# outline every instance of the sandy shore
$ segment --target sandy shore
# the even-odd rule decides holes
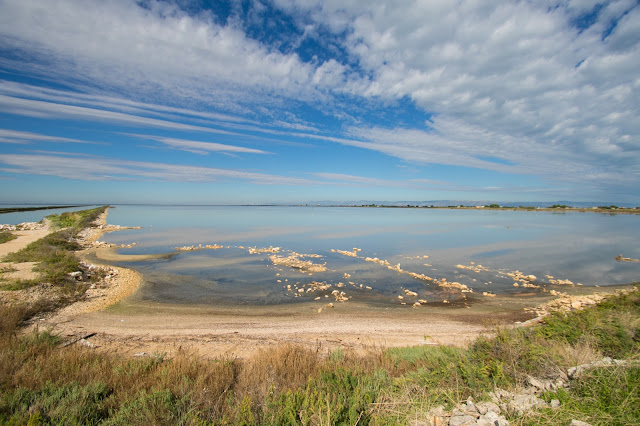
[[[203,306],[162,304],[139,300],[135,291],[145,284],[141,273],[126,268],[111,266],[113,262],[148,259],[148,255],[121,255],[113,248],[106,248],[95,243],[104,233],[119,229],[106,224],[106,214],[100,218],[99,228],[88,230],[83,238],[86,249],[78,254],[85,262],[107,268],[109,277],[102,283],[88,290],[85,299],[63,309],[54,315],[37,321],[37,327],[49,327],[64,338],[73,341],[90,335],[82,342],[98,350],[118,353],[126,355],[165,353],[170,356],[180,349],[192,350],[209,357],[246,357],[259,350],[287,342],[291,342],[328,351],[337,347],[361,350],[378,347],[445,344],[464,346],[482,334],[492,334],[497,326],[506,326],[533,318],[534,314],[524,309],[548,301],[551,297],[532,294],[476,299],[469,304],[456,306],[392,307],[371,306],[354,302],[336,303],[334,308],[324,309],[320,313],[314,303],[306,303],[271,306]],[[168,255],[153,255],[150,257],[165,257]]]
[[[423,345],[427,344],[464,345],[483,333],[490,333],[495,327],[484,315],[470,315],[466,312],[432,313],[403,310],[377,310],[362,306],[340,306],[328,313],[318,314],[311,306],[240,308],[236,309],[163,306],[146,304],[122,303],[108,309],[67,318],[66,322],[54,322],[55,330],[67,336],[80,336],[97,333],[89,340],[103,349],[129,355],[142,352],[172,354],[180,348],[194,350],[205,356],[221,356],[244,357],[258,350],[286,342],[290,342],[317,348],[341,348],[363,349],[374,347]]]
[[[92,245],[105,233],[121,229],[107,225],[106,219],[108,214],[108,210],[96,220],[98,227],[86,229],[80,236],[82,244],[87,248],[76,254],[83,262],[104,268],[108,271],[108,275],[103,282],[88,289],[84,299],[66,307],[59,311],[50,321],[54,324],[67,322],[79,315],[102,310],[134,294],[143,282],[142,275],[134,270],[112,266],[107,262],[116,260],[107,256],[103,257],[95,256],[95,252],[115,253],[114,249],[97,248]]]

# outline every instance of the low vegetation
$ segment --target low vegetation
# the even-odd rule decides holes
[[[102,207],[86,210],[71,212],[66,212],[61,214],[46,216],[50,223],[55,228],[68,228],[76,234],[83,229],[92,226],[92,224],[98,217],[101,214],[106,210],[107,206],[102,206]]]
[[[6,231],[0,231],[0,244],[5,243],[9,241],[13,240],[17,238],[13,233]]]

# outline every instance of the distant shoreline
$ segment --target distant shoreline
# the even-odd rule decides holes
[[[535,207],[521,206],[517,207],[507,206],[502,207],[474,206],[443,206],[395,205],[383,204],[379,205],[375,204],[363,205],[341,205],[337,204],[333,205],[299,204],[251,204],[249,205],[218,205],[221,207],[225,206],[252,207],[298,207],[321,208],[375,208],[398,209],[428,209],[461,210],[509,211],[544,212],[575,212],[586,213],[588,212],[610,214],[631,214],[640,215],[640,208],[608,207]]]
[[[119,204],[123,205],[167,206],[180,207],[296,207],[319,208],[373,208],[396,209],[417,209],[462,210],[505,211],[540,212],[552,212],[557,213],[568,212],[614,214],[623,214],[640,215],[640,207],[632,208],[611,206],[593,207],[573,207],[569,206],[557,207],[513,206],[499,206],[451,205],[447,206],[423,205],[366,204],[366,205],[347,204],[343,205],[339,204],[229,204],[205,205],[180,204],[172,205],[146,204]],[[0,208],[0,214],[55,209],[86,207],[83,205],[62,205],[60,206],[24,207],[16,207]]]
[[[636,208],[582,208],[566,207],[562,208],[544,207],[508,207],[466,206],[405,206],[383,205],[351,205],[339,206],[325,206],[328,207],[340,207],[363,208],[390,208],[413,209],[436,209],[459,210],[477,210],[502,211],[553,212],[579,212],[583,213],[588,212],[612,214],[640,214],[640,209]],[[316,207],[324,207],[322,206],[313,206]]]
[[[8,213],[25,212],[44,210],[70,208],[85,207],[85,205],[63,205],[61,206],[53,206],[31,207],[18,207],[0,208],[0,214]]]

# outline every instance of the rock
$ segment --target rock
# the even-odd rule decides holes
[[[589,423],[573,419],[570,424],[570,426],[592,426]]]
[[[499,414],[501,411],[499,406],[492,402],[479,402],[475,404],[475,406],[478,412],[482,415],[484,415],[491,411]]]
[[[84,346],[91,348],[95,348],[98,346],[89,341],[84,338],[78,341],[78,343]]]
[[[551,408],[557,408],[561,405],[559,400],[555,399],[552,399],[550,403]]]
[[[489,411],[477,421],[478,426],[479,425],[504,426],[509,426],[509,423],[504,416],[502,416],[493,411]]]
[[[614,365],[619,365],[624,364],[624,361],[614,360],[609,357],[604,357],[602,359],[589,364],[584,364],[574,367],[572,367],[567,370],[567,374],[570,379],[576,379],[586,370],[594,368],[599,367]]]
[[[514,411],[518,413],[523,413],[535,407],[540,406],[546,406],[547,403],[534,395],[516,395],[514,399],[508,403],[508,407],[510,411]]]
[[[459,408],[454,408],[451,414],[453,416],[463,416],[468,414],[466,411],[466,405],[461,405],[457,407]]]
[[[430,410],[429,413],[433,416],[445,416],[445,412],[446,413],[443,405],[440,405]]]
[[[431,425],[434,426],[441,426],[448,425],[448,421],[446,417],[439,416],[435,416],[431,418]]]
[[[541,380],[531,376],[527,376],[528,383],[533,387],[539,390],[553,390],[557,388],[558,386],[554,383],[550,381],[546,380]]]
[[[472,398],[470,397],[469,397],[466,403],[466,410],[471,413],[476,413],[478,412],[477,408],[473,402]]]
[[[544,390],[545,389],[545,385],[539,380],[531,376],[527,376],[527,380],[530,385],[540,390]]]
[[[474,416],[468,415],[463,415],[461,416],[454,416],[450,418],[449,423],[450,426],[457,426],[472,425],[476,424],[476,419]]]

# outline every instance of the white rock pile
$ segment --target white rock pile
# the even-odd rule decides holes
[[[16,231],[35,230],[39,230],[45,228],[45,224],[40,222],[26,222],[15,225],[5,224],[0,224],[0,231],[10,231],[8,232]]]

